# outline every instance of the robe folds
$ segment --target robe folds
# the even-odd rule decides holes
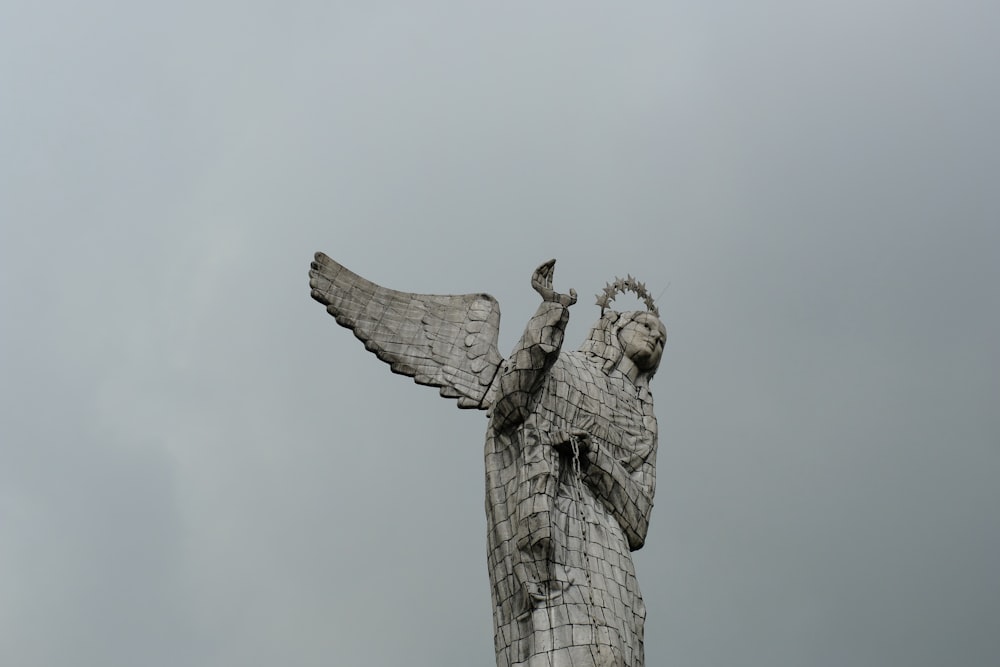
[[[652,400],[644,378],[636,383],[616,368],[607,369],[606,360],[585,352],[560,350],[568,314],[565,306],[545,301],[530,322],[520,343],[503,367],[485,443],[487,539],[497,661],[498,667],[643,667],[643,627],[645,612],[630,553],[643,546],[654,493],[657,429]]]

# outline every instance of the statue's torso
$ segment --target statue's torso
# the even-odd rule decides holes
[[[619,659],[613,664],[641,665],[642,622],[645,611],[634,575],[629,546],[620,525],[580,476],[568,456],[560,456],[553,445],[580,431],[588,433],[593,446],[603,448],[630,472],[636,471],[656,446],[656,425],[651,396],[617,371],[608,374],[580,352],[563,352],[550,369],[525,420],[511,432],[489,432],[486,445],[489,560],[497,636],[498,665],[533,665],[533,657],[560,651],[569,658],[600,643],[612,647]],[[533,601],[526,589],[551,599],[545,602]],[[577,644],[571,634],[585,638]]]

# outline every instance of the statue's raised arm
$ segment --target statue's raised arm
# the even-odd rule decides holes
[[[543,299],[533,317],[529,320],[521,339],[506,362],[498,379],[491,412],[493,428],[502,430],[511,428],[525,419],[529,413],[531,404],[546,375],[560,352],[569,315],[568,307],[577,302],[576,291],[571,289],[569,294],[560,294],[553,289],[554,258],[539,266],[532,275],[531,286]]]

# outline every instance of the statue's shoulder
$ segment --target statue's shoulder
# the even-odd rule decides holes
[[[601,360],[590,354],[579,350],[561,351],[550,372],[550,380],[557,382],[563,381],[573,384],[580,382],[603,385],[604,373],[600,364]]]

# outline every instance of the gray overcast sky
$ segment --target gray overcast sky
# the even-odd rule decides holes
[[[657,503],[648,543],[635,559],[649,614],[646,628],[648,665],[993,667],[1000,663],[1000,132],[1000,5],[993,1],[683,2],[616,3],[50,2],[5,1],[0,14],[0,662],[18,667],[488,665],[493,663],[482,488],[484,418],[392,374],[309,298],[306,273],[312,253],[321,249],[364,276],[400,290],[447,293],[489,291],[502,303],[502,351],[510,350],[537,301],[528,280],[538,262],[557,256],[556,287],[580,291],[566,343],[575,347],[598,314],[589,297],[616,275],[635,274],[656,294],[671,337],[654,387],[661,426]]]

